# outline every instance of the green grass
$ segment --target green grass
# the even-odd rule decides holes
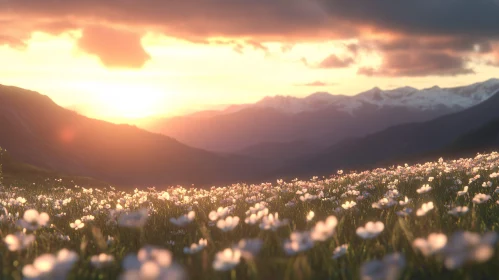
[[[122,261],[127,254],[133,254],[146,245],[154,245],[172,252],[174,262],[180,265],[190,279],[360,279],[361,264],[398,252],[405,257],[405,265],[400,271],[400,279],[498,279],[499,275],[497,245],[493,246],[494,254],[484,262],[471,261],[452,271],[444,265],[444,252],[426,258],[412,246],[414,239],[434,233],[443,233],[449,237],[460,230],[482,233],[499,230],[499,207],[494,189],[499,186],[499,179],[489,177],[494,172],[499,172],[499,158],[497,154],[486,154],[470,160],[447,161],[337,175],[327,178],[281,183],[263,183],[259,185],[238,184],[209,190],[174,188],[168,189],[169,200],[158,199],[165,192],[147,189],[125,192],[105,187],[89,192],[75,185],[75,180],[69,177],[59,180],[36,177],[31,181],[10,179],[0,190],[0,203],[8,212],[0,223],[0,234],[2,239],[11,234],[23,231],[17,222],[28,208],[49,213],[51,226],[32,231],[37,239],[24,250],[11,252],[4,244],[0,245],[0,271],[2,279],[22,279],[22,269],[44,253],[55,253],[64,247],[73,251],[80,257],[68,275],[68,279],[117,279],[124,271]],[[293,255],[286,254],[282,246],[292,232],[312,231],[317,222],[330,216],[335,216],[338,222],[333,235],[325,241],[317,241],[312,248]],[[255,238],[263,243],[262,250],[251,259],[242,258],[239,264],[229,271],[216,271],[212,265],[217,253],[245,238]],[[279,212],[279,219],[288,219],[289,223],[275,231],[261,230],[258,225],[245,224],[246,211],[257,202],[265,202],[270,213]],[[126,213],[148,208],[149,215],[144,226],[137,228],[127,228],[110,222],[109,212],[117,207],[118,201]],[[413,208],[413,214],[401,218],[395,213],[404,208],[398,204],[383,210],[373,208],[371,204],[386,196],[391,186],[400,193],[397,202],[406,196],[413,200],[407,207]],[[230,207],[230,216],[240,216],[240,222],[232,231],[222,232],[209,218],[209,213],[219,207]],[[385,228],[378,237],[365,241],[356,234],[357,228],[369,221],[382,221]],[[91,266],[89,258],[100,253],[114,255],[115,261],[105,269],[97,269]],[[192,210],[196,213],[194,220],[184,228],[171,223],[169,218],[182,216]],[[201,238],[208,239],[208,246],[194,255],[185,254],[182,250]],[[93,215],[96,220],[86,222],[81,230],[73,230],[69,224],[86,215]],[[469,212],[458,218],[447,213],[453,206],[469,206]],[[350,244],[347,253],[337,259],[332,259],[333,250],[341,244]],[[322,198],[302,202],[297,191],[304,190],[313,195],[324,193]],[[435,208],[419,218],[415,213],[422,204],[432,201]],[[490,194],[493,198],[482,204],[471,203],[476,193]],[[415,191],[425,184],[429,184],[433,189],[421,195]],[[340,206],[347,201],[356,201],[357,205],[347,211]],[[457,197],[457,192],[466,185],[470,187],[467,195]],[[55,201],[69,198],[70,202],[57,209]],[[17,205],[11,202],[19,197],[26,198],[25,204]],[[306,216],[312,210],[315,214],[314,220],[307,222]],[[70,241],[59,240],[57,234],[69,235]],[[105,244],[108,235],[116,239],[109,245]],[[492,181],[492,187],[482,187],[482,182]],[[479,180],[469,183],[469,178],[480,175]],[[296,202],[294,206],[288,206],[290,201]],[[57,217],[63,211],[67,215]]]

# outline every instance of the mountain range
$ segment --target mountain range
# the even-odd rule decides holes
[[[304,155],[304,145],[309,153],[317,153],[330,146],[348,138],[365,136],[399,124],[428,121],[447,114],[454,113],[478,104],[486,100],[499,89],[499,79],[491,79],[483,82],[461,87],[447,88],[434,87],[420,90],[410,87],[404,87],[392,90],[371,89],[353,96],[335,95],[323,92],[315,93],[304,98],[285,96],[267,97],[253,104],[233,105],[224,110],[203,112],[193,115],[164,119],[158,119],[145,125],[145,129],[170,136],[188,145],[212,151],[231,153],[270,159],[278,157],[287,159]]]
[[[133,185],[138,184],[211,184],[250,179],[264,164],[238,156],[216,154],[187,146],[170,137],[149,132],[130,125],[118,125],[85,117],[57,105],[49,98],[36,92],[8,86],[0,86],[0,146],[6,150],[12,158],[18,161],[49,170],[54,170],[67,174],[87,176],[119,184]]]
[[[370,168],[381,164],[396,163],[409,159],[422,159],[429,155],[447,154],[454,157],[466,152],[480,152],[499,147],[499,127],[497,123],[499,119],[499,90],[496,90],[486,101],[461,111],[436,118],[426,122],[397,125],[376,133],[360,138],[346,140],[331,146],[318,155],[310,156],[291,163],[283,169],[282,175],[301,175],[324,174],[336,169],[355,168]]]
[[[124,186],[148,185],[167,186],[176,184],[204,186],[238,182],[256,182],[281,178],[306,177],[331,174],[337,169],[359,169],[442,155],[457,156],[463,153],[479,152],[499,147],[499,80],[492,79],[485,82],[459,88],[416,90],[409,88],[387,91],[376,89],[351,97],[332,97],[346,100],[330,103],[324,102],[312,109],[308,105],[299,110],[297,106],[285,106],[274,98],[267,98],[269,106],[256,105],[238,109],[232,106],[223,111],[202,112],[177,119],[178,124],[194,125],[183,129],[202,133],[197,136],[214,141],[218,138],[224,145],[224,137],[232,137],[229,142],[246,137],[254,144],[231,153],[229,148],[219,153],[191,147],[171,137],[129,125],[119,125],[89,118],[59,106],[46,96],[36,92],[9,86],[0,86],[0,147],[6,149],[11,160],[29,166],[31,170],[54,170],[64,174],[88,177]],[[331,98],[326,94],[314,94],[311,98]],[[293,102],[311,99],[292,98]],[[359,106],[341,107],[358,102]],[[262,134],[251,136],[256,130]]]

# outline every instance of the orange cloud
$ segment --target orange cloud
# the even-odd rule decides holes
[[[295,84],[295,86],[302,86],[313,87],[317,87],[334,86],[339,84],[337,83],[330,83],[317,80],[317,81],[312,82],[308,83],[299,84]]]
[[[140,68],[150,59],[150,55],[146,52],[141,44],[141,35],[139,34],[127,31],[100,26],[90,26],[83,29],[82,37],[78,41],[78,47],[82,50],[90,54],[96,55],[106,67],[117,68]]]
[[[354,59],[350,57],[344,58],[340,58],[336,55],[335,54],[331,54],[331,55],[325,58],[318,66],[320,68],[344,68],[348,67],[354,63]]]
[[[23,49],[27,46],[26,45],[23,40],[7,35],[4,35],[0,34],[0,46],[5,45],[9,46],[13,48],[19,49]]]

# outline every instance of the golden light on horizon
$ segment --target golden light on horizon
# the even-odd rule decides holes
[[[383,67],[383,55],[375,51],[358,53],[355,65],[337,68],[321,68],[316,66],[333,53],[343,60],[351,56],[345,46],[350,43],[357,43],[357,40],[326,40],[322,42],[298,42],[284,52],[285,42],[264,42],[260,45],[243,45],[243,49],[235,49],[233,45],[221,44],[201,44],[153,33],[145,34],[139,42],[150,57],[141,68],[106,67],[97,55],[86,52],[79,46],[82,30],[73,30],[57,34],[34,32],[24,48],[18,49],[0,45],[0,57],[3,64],[10,67],[0,68],[0,84],[17,86],[37,91],[48,96],[61,106],[74,109],[83,115],[113,122],[126,122],[151,116],[162,117],[172,117],[232,104],[253,103],[267,96],[284,95],[303,97],[318,91],[349,95],[358,93],[376,86],[385,89],[409,85],[418,88],[430,87],[436,85],[443,87],[462,85],[485,80],[497,75],[499,68],[486,65],[475,65],[476,75],[464,75],[457,80],[453,76],[403,77],[396,78],[358,75],[359,67]],[[98,49],[104,57],[115,59],[112,47],[108,49],[99,44]],[[314,86],[313,81],[323,81],[323,86]]]
[[[95,114],[112,118],[116,118],[135,119],[147,117],[158,113],[168,109],[168,93],[152,86],[128,84],[124,84],[86,83],[84,87],[87,90],[95,93],[95,99],[94,104],[98,104]]]

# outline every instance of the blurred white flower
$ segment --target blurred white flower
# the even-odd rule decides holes
[[[274,214],[270,214],[266,216],[263,217],[259,227],[264,230],[270,230],[275,231],[280,227],[284,226],[288,224],[288,220],[287,219],[279,220],[278,214],[277,212]]]
[[[352,201],[346,201],[345,203],[341,205],[344,210],[345,208],[345,210],[353,208],[355,205],[356,207],[356,202]]]
[[[92,215],[86,215],[85,217],[84,215],[81,219],[82,222],[88,222],[96,220],[94,219],[96,218]]]
[[[207,240],[202,238],[201,238],[198,243],[192,243],[190,247],[184,247],[183,251],[187,254],[194,254],[204,249],[207,245]]]
[[[140,249],[137,255],[129,254],[123,259],[122,265],[125,270],[119,279],[124,280],[147,280],[154,279],[161,280],[166,279],[181,280],[186,279],[186,274],[182,267],[176,263],[172,261],[172,255],[170,251],[153,246],[147,245]]]
[[[261,239],[255,238],[253,239],[241,239],[238,243],[237,245],[233,246],[233,249],[237,249],[241,251],[241,256],[246,259],[251,259],[260,252],[263,242]]]
[[[114,237],[113,237],[109,235],[108,234],[106,242],[109,247],[115,240]]]
[[[474,262],[481,263],[490,259],[494,253],[494,245],[497,241],[498,234],[495,232],[488,232],[481,236],[480,234],[466,231],[458,231],[453,234],[442,252],[445,258],[444,265],[449,269],[456,269],[468,262]]]
[[[59,280],[65,279],[75,262],[77,262],[79,258],[76,253],[67,249],[63,249],[58,252],[56,256],[51,254],[45,254],[41,255],[34,260],[33,264],[29,264],[24,266],[22,270],[23,275],[25,279],[55,279]]]
[[[422,238],[418,238],[413,241],[413,246],[419,250],[423,255],[428,256],[432,255],[439,252],[439,251],[443,249],[447,242],[447,237],[445,234],[437,233],[433,233],[429,235],[427,239]]]
[[[27,235],[23,233],[16,233],[7,235],[4,239],[4,241],[10,251],[17,251],[22,250],[29,246],[35,239],[35,236],[32,234]]]
[[[44,254],[37,257],[32,264],[25,265],[22,270],[23,275],[25,279],[48,279],[51,275],[53,269],[56,264],[56,257],[51,254]]]
[[[329,216],[325,221],[321,221],[317,222],[311,232],[311,239],[314,241],[324,241],[330,238],[334,234],[336,226],[337,226],[338,222],[337,218],[334,216]]]
[[[309,222],[312,220],[313,220],[313,219],[315,215],[314,211],[310,211],[307,215],[306,217],[306,221]]]
[[[217,227],[223,231],[223,232],[232,231],[238,224],[240,220],[241,219],[237,216],[228,216],[225,220],[223,219],[217,221]]]
[[[292,232],[290,236],[290,239],[285,240],[284,245],[284,250],[287,255],[293,255],[300,252],[305,251],[313,247],[314,243],[311,237],[310,232]]]
[[[384,224],[380,221],[376,222],[367,222],[365,226],[366,227],[361,227],[357,228],[356,233],[358,236],[364,239],[371,239],[377,237],[384,229]]]
[[[114,262],[114,257],[111,255],[106,254],[104,253],[100,253],[102,254],[92,256],[90,260],[91,265],[96,268],[100,269],[101,268],[106,267],[110,265]]]
[[[187,214],[185,214],[177,218],[170,218],[170,222],[171,222],[176,225],[182,227],[184,227],[193,221],[195,217],[195,212],[193,211],[191,211]]]
[[[424,185],[420,188],[416,190],[418,194],[421,194],[429,192],[431,189],[432,191],[432,187],[431,187],[427,184]]]
[[[164,191],[162,192],[158,195],[158,199],[165,201],[166,201],[170,200],[170,196],[168,192]]]
[[[405,196],[405,199],[402,201],[403,200],[399,201],[399,205],[401,206],[405,206],[411,202],[411,201],[412,200],[407,198],[409,197]]]
[[[490,181],[486,181],[488,182],[483,182],[482,187],[489,188],[487,187],[492,187],[493,183]]]
[[[146,209],[141,209],[141,210],[129,213],[121,213],[118,218],[118,225],[123,227],[136,228],[140,228],[144,226],[147,220],[148,216],[148,210]]]
[[[334,251],[333,250],[333,254],[332,258],[334,259],[337,259],[342,256],[346,254],[348,250],[349,245],[347,244],[343,244],[343,245],[336,247]]]
[[[44,212],[40,213],[36,210],[34,209],[29,209],[24,212],[23,219],[19,220],[18,221],[18,225],[28,230],[32,231],[37,229],[40,227],[45,227],[48,223],[50,219],[49,215],[48,214]]]
[[[360,272],[362,280],[394,280],[399,279],[400,273],[404,269],[405,265],[405,258],[399,253],[392,253],[394,254],[387,255],[381,260],[376,260],[367,262],[362,265]]]
[[[64,235],[59,233],[59,234],[56,235],[58,239],[59,238],[61,240],[65,241],[69,241],[71,240],[69,236],[68,235]]]
[[[227,249],[217,253],[213,262],[213,268],[218,271],[226,271],[231,270],[237,266],[239,264],[241,256],[241,251],[238,249],[225,248]]]
[[[84,227],[85,225],[86,224],[81,221],[82,220],[77,219],[74,223],[70,223],[70,227],[76,230],[78,230]]]
[[[468,186],[464,186],[463,191],[458,191],[457,195],[460,196],[462,196],[468,193]]]
[[[228,215],[229,211],[228,207],[220,207],[216,210],[218,211],[211,211],[209,214],[209,219],[212,221],[216,221],[216,220],[225,218]]]
[[[457,217],[457,216],[461,216],[465,214],[469,211],[469,208],[466,206],[458,206],[447,212],[450,214]]]
[[[479,193],[477,194],[476,194],[472,200],[473,203],[477,204],[481,204],[485,202],[486,202],[492,198],[490,197],[492,196],[480,193]]]
[[[434,205],[433,202],[429,202],[427,203],[423,203],[421,207],[416,211],[416,215],[419,216],[424,216],[430,211],[434,209]]]
[[[393,206],[397,204],[396,201],[390,198],[383,198],[376,202],[372,203],[372,208],[381,209],[385,209]]]
[[[401,217],[406,217],[410,215],[413,211],[413,209],[411,208],[406,207],[401,210],[396,212],[397,215]]]

